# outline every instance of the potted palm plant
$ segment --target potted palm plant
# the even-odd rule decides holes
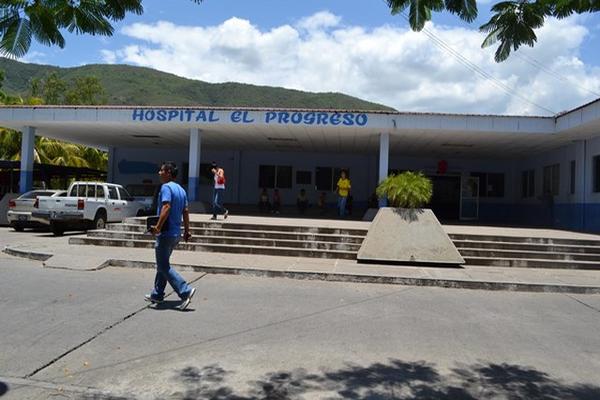
[[[433,192],[432,181],[420,172],[402,172],[404,173],[389,176],[379,184],[376,190],[377,196],[387,198],[390,206],[379,209],[359,250],[357,257],[358,262],[371,262],[401,264],[417,264],[455,266],[462,264],[464,260],[431,210],[422,208],[430,202]]]
[[[430,202],[433,192],[433,186],[431,180],[425,176],[422,172],[415,172],[407,171],[399,174],[392,174],[379,184],[376,190],[377,196],[381,198],[387,198],[390,206],[398,209],[397,211],[410,216],[414,216],[415,210],[421,208]]]

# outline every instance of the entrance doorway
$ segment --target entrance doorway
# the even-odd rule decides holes
[[[429,206],[441,222],[458,221],[460,214],[461,184],[461,176],[432,175],[428,177],[431,179],[433,186],[433,194]]]

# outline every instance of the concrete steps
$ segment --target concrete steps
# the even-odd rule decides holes
[[[245,246],[274,247],[300,248],[304,249],[321,250],[330,250],[350,252],[357,252],[360,247],[360,244],[329,241],[305,240],[290,240],[259,237],[229,236],[215,236],[211,235],[205,236],[199,236],[194,235],[189,243],[198,244],[218,244],[234,246],[240,245]],[[88,238],[99,238],[153,241],[153,235],[147,234],[103,230],[89,231]]]
[[[367,229],[349,229],[330,226],[326,226],[327,221],[323,221],[324,226],[303,226],[301,220],[297,225],[287,224],[240,223],[207,221],[192,221],[190,227],[193,237],[189,243],[180,242],[179,249],[191,251],[199,251],[326,258],[355,259],[358,251],[367,233]],[[483,266],[530,268],[600,269],[600,240],[563,239],[546,237],[528,237],[474,234],[449,234],[467,265]],[[77,237],[69,239],[71,244],[148,248],[153,247],[153,237],[145,232],[145,218],[128,218],[123,224],[108,224],[106,230],[90,231],[86,237]]]
[[[466,234],[449,234],[450,237],[468,265],[504,267],[535,268],[591,269],[600,269],[600,240],[567,239],[542,237],[530,237]]]
[[[229,237],[233,236],[238,237],[261,238],[289,240],[312,240],[326,242],[352,243],[361,245],[365,235],[333,234],[323,234],[307,232],[268,231],[257,229],[249,229],[237,228],[239,229],[213,227],[209,228],[195,227],[191,226],[190,230],[193,236]],[[145,233],[145,226],[130,224],[110,224],[105,231],[109,232],[120,232]]]
[[[274,231],[279,232],[310,233],[315,234],[347,235],[364,237],[367,233],[367,229],[359,229],[319,226],[287,225],[250,223],[242,223],[224,222],[221,220],[217,221],[190,221],[190,229],[196,229],[200,228],[209,229],[224,229],[247,230],[258,230],[266,232]],[[140,226],[145,226],[144,217],[134,217],[125,220],[125,224],[134,224]],[[122,224],[110,224],[109,229],[116,225]]]
[[[301,257],[324,258],[349,259],[356,259],[356,252],[343,251],[337,250],[328,250],[305,248],[278,247],[249,245],[236,245],[209,243],[180,242],[177,247],[178,249],[188,251],[219,252],[228,253],[251,254]],[[155,242],[151,240],[141,240],[87,237],[74,237],[69,240],[69,244],[84,245],[91,245],[117,247],[148,248],[153,248]]]
[[[180,242],[178,248],[183,250],[272,255],[299,257],[354,259],[368,230],[365,229],[352,229],[328,227],[317,227],[297,225],[271,225],[255,223],[242,223],[202,221],[192,221],[189,228],[193,236],[189,243]],[[108,224],[105,230],[89,231],[87,237],[69,240],[73,244],[107,246],[152,248],[154,237],[145,232],[145,220],[141,218],[130,218],[121,224]]]

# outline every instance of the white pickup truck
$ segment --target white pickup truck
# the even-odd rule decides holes
[[[58,197],[42,196],[38,197],[34,205],[36,210],[32,212],[32,217],[47,220],[53,233],[57,235],[61,235],[68,230],[104,229],[106,222],[122,222],[125,218],[142,215],[144,211],[144,207],[141,203],[134,201],[129,194],[121,185],[97,182],[75,182],[70,185],[66,197]]]

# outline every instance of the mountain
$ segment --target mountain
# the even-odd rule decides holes
[[[339,93],[313,93],[276,87],[260,86],[237,83],[220,83],[216,84],[184,78],[148,68],[125,65],[108,65],[96,64],[70,68],[24,63],[0,57],[0,70],[5,70],[4,90],[9,94],[26,96],[31,78],[43,78],[51,72],[56,72],[63,80],[68,81],[76,77],[95,76],[100,80],[107,93],[107,104],[111,105],[200,106],[293,108],[324,109],[373,110],[393,111],[392,108]]]

